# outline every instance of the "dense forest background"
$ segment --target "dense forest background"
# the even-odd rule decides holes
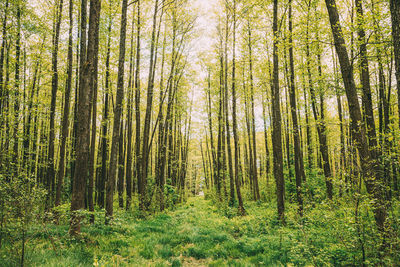
[[[396,266],[400,261],[400,204],[399,200],[400,148],[400,2],[396,0],[280,0],[267,1],[233,0],[1,0],[0,8],[0,265],[66,266],[133,265],[277,265]]]

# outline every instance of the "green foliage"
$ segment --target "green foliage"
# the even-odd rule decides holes
[[[377,251],[381,243],[371,211],[370,204],[366,197],[361,199],[359,209],[360,223],[355,223],[353,200],[345,197],[343,201],[323,202],[305,206],[305,212],[302,220],[298,217],[296,205],[288,205],[286,214],[287,222],[285,226],[280,225],[275,213],[275,203],[247,203],[246,209],[249,215],[242,217],[234,215],[230,216],[220,216],[224,213],[236,207],[228,207],[224,210],[211,204],[211,201],[198,197],[189,199],[187,203],[179,206],[174,210],[149,217],[145,219],[139,219],[130,213],[118,211],[120,220],[111,226],[104,226],[102,221],[96,221],[94,225],[82,227],[83,236],[79,239],[69,238],[68,233],[68,225],[54,225],[30,227],[28,233],[30,239],[27,251],[27,264],[35,266],[173,266],[194,266],[198,265],[221,266],[271,266],[282,265],[305,266],[356,266],[362,263],[360,236],[365,248],[365,265],[395,265],[400,259],[397,253],[399,246],[399,226],[400,202],[394,201],[391,216],[393,228],[389,237],[390,251],[385,255],[379,255]],[[0,260],[0,266],[14,265],[2,250]],[[357,229],[357,224],[361,230],[361,236]]]
[[[179,195],[178,191],[176,187],[171,185],[171,182],[169,178],[164,188],[165,201],[166,207],[174,207],[174,205],[178,202],[179,196]]]
[[[2,258],[5,258],[7,264],[18,264],[25,255],[21,252],[25,250],[27,240],[31,237],[27,234],[33,223],[37,223],[41,221],[41,217],[43,213],[43,205],[45,198],[45,190],[36,185],[35,179],[21,175],[16,177],[6,177],[0,174],[0,219],[1,223],[0,228],[0,245],[2,249],[0,254]]]

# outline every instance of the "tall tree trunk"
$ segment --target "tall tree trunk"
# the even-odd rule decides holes
[[[257,169],[257,159],[256,136],[256,130],[255,115],[254,92],[253,69],[252,46],[252,33],[250,23],[250,21],[248,21],[248,38],[249,60],[250,83],[250,92],[251,114],[251,124],[252,136],[253,158],[253,165],[252,176],[254,184],[255,194],[255,199],[256,201],[260,200],[259,186],[258,182]]]
[[[2,115],[4,111],[5,100],[6,96],[6,88],[4,85],[4,80],[3,76],[4,72],[4,65],[6,41],[7,29],[7,20],[8,14],[9,0],[6,0],[4,10],[4,17],[2,25],[2,41],[0,51],[0,115]],[[2,123],[3,117],[0,122]]]
[[[135,16],[133,16],[132,25],[130,60],[129,79],[128,84],[127,117],[127,141],[126,139],[127,146],[126,151],[127,149],[126,156],[127,156],[126,163],[126,210],[130,210],[132,195],[132,165],[133,161],[132,140],[133,131],[132,120],[133,85],[134,81],[133,79],[134,63],[134,42],[135,20]]]
[[[332,173],[331,166],[329,158],[329,152],[327,140],[327,131],[325,119],[324,94],[322,80],[323,79],[322,74],[322,66],[320,49],[318,44],[317,50],[318,49],[317,59],[318,61],[319,85],[320,107],[320,117],[318,117],[318,113],[315,113],[318,119],[317,124],[317,129],[318,135],[320,142],[320,149],[324,172],[328,198],[332,200],[333,194]],[[317,40],[319,40],[319,36],[317,32]],[[311,92],[311,97],[313,94]]]
[[[384,232],[385,230],[385,223],[387,216],[387,212],[384,197],[383,182],[375,178],[375,171],[374,160],[371,155],[366,137],[365,128],[362,122],[361,115],[361,111],[358,100],[356,88],[354,80],[353,71],[347,51],[339,19],[339,16],[335,0],[325,0],[329,16],[332,32],[334,38],[336,51],[338,55],[344,84],[348,101],[349,111],[352,124],[353,134],[353,140],[359,152],[362,172],[366,187],[368,192],[374,200],[373,209],[376,222],[379,231]]]
[[[339,121],[340,125],[340,152],[339,169],[341,182],[344,182],[343,178],[345,170],[346,165],[345,144],[344,122],[343,115],[343,110],[341,96],[339,92],[339,80],[337,66],[337,62],[333,49],[332,51],[334,66],[335,84],[336,88],[335,92],[336,96],[338,112]],[[341,193],[342,187],[340,187],[340,195]]]
[[[140,66],[141,40],[140,35],[141,37],[141,15],[140,0],[138,0],[137,5],[137,30],[136,51],[136,55],[135,90],[135,119],[136,123],[135,128],[135,169],[134,176],[137,182],[138,188],[138,192],[141,187],[140,182],[141,176],[140,172],[141,162],[141,151],[140,147],[141,141],[140,128],[141,124],[140,105],[140,75]]]
[[[264,93],[263,95],[262,102],[262,106],[264,131],[264,140],[265,144],[266,158],[265,163],[266,161],[266,167],[265,171],[267,180],[267,184],[268,184],[268,180],[270,165],[270,157],[269,148],[267,123],[266,106],[266,102],[264,98]]]
[[[239,139],[237,131],[237,115],[236,82],[236,26],[237,22],[236,5],[236,0],[233,0],[233,45],[232,52],[233,50],[232,63],[232,110],[233,130],[235,150],[235,181],[236,191],[238,199],[239,204],[238,209],[238,213],[245,216],[246,212],[243,205],[243,201],[241,193],[239,178]]]
[[[235,181],[233,167],[232,153],[231,140],[230,125],[229,120],[228,97],[228,54],[229,24],[228,26],[229,18],[229,14],[230,13],[226,12],[225,34],[224,49],[224,95],[225,93],[224,100],[224,112],[226,132],[226,138],[228,158],[229,173],[230,187],[230,204],[233,204],[235,199]]]
[[[99,9],[98,13],[94,12],[90,12],[89,23],[89,34],[88,36],[89,40],[93,40],[88,47],[88,58],[92,63],[90,66],[89,72],[90,78],[89,82],[90,94],[90,109],[92,113],[92,119],[91,126],[92,124],[91,135],[90,148],[88,172],[89,173],[88,182],[88,205],[89,211],[93,213],[94,211],[93,193],[94,189],[95,167],[96,134],[97,126],[97,106],[98,84],[98,63],[99,41],[100,8],[102,3],[90,3],[95,4]],[[94,214],[92,214],[90,218],[91,223],[94,223]],[[90,129],[90,123],[89,121],[88,129]],[[91,56],[89,59],[89,55]]]
[[[362,4],[362,0],[355,0],[357,20],[357,28],[359,45],[360,61],[361,76],[360,76],[363,93],[363,97],[362,98],[364,110],[364,115],[366,119],[366,127],[369,144],[372,153],[374,158],[377,157],[377,142],[375,124],[373,112],[372,97],[371,91],[370,80],[368,56],[367,46],[364,27],[364,17]]]
[[[281,222],[285,224],[284,210],[285,212],[284,199],[284,194],[285,196],[284,187],[283,164],[282,148],[281,129],[280,93],[279,84],[279,73],[278,50],[278,40],[279,36],[278,27],[278,0],[274,0],[273,9],[273,32],[274,36],[273,55],[273,79],[272,102],[272,116],[273,128],[272,133],[274,168],[274,173],[276,184],[277,205],[278,215]]]
[[[210,173],[211,177],[212,180],[215,175],[216,162],[215,149],[214,140],[213,129],[212,118],[212,114],[211,109],[212,111],[211,92],[211,82],[210,71],[208,74],[208,78],[207,85],[208,83],[207,92],[207,106],[208,120],[208,124],[210,136],[211,153],[212,161],[209,163],[213,165],[212,166]]]
[[[122,102],[124,97],[124,72],[125,56],[126,34],[127,16],[127,12],[128,0],[123,0],[122,3],[120,36],[119,51],[118,69],[117,88],[116,100],[114,108],[114,121],[112,135],[112,142],[110,160],[110,167],[109,176],[106,185],[106,217],[105,222],[107,225],[113,216],[113,199],[115,182],[116,178],[117,168],[117,160],[120,138],[119,138],[123,104]]]
[[[110,13],[107,38],[107,47],[105,67],[106,67],[105,72],[105,79],[104,102],[103,120],[102,123],[103,127],[102,132],[102,155],[101,157],[102,161],[101,174],[99,181],[98,204],[102,209],[105,204],[105,185],[107,180],[108,174],[107,162],[108,160],[108,136],[109,114],[109,105],[110,83],[110,58],[111,48],[110,46],[111,38],[112,18]]]
[[[222,95],[223,81],[223,74],[224,70],[222,53],[221,52],[220,59],[220,67],[219,76],[220,84],[219,82],[218,103],[219,103],[218,108],[218,125],[217,146],[217,150],[216,175],[214,182],[215,182],[216,190],[218,201],[222,201],[221,192],[221,176],[223,176],[225,171],[223,168],[222,159],[222,142],[226,140],[222,140],[222,134],[223,128],[222,130],[223,122],[222,114],[223,112],[223,99]]]
[[[394,51],[395,70],[396,76],[397,87],[398,99],[398,107],[400,107],[400,89],[399,91],[400,85],[400,4],[398,0],[390,0],[391,22],[392,20],[392,35]],[[399,121],[399,127],[400,125],[400,108],[398,109]]]
[[[314,166],[313,148],[311,132],[310,124],[309,103],[307,97],[306,89],[305,86],[303,91],[304,93],[305,108],[306,122],[307,146],[308,150],[308,166],[309,170],[312,170]],[[311,70],[310,50],[309,33],[310,16],[311,12],[310,11],[311,6],[309,3],[308,8],[307,14],[306,33],[306,67],[307,71],[308,83],[310,89],[313,85]]]
[[[303,209],[302,186],[301,185],[305,175],[301,148],[300,141],[300,137],[298,124],[297,117],[296,94],[295,83],[294,60],[293,49],[294,46],[292,37],[293,33],[292,10],[292,0],[289,0],[289,9],[288,13],[289,19],[289,52],[290,74],[289,97],[290,99],[291,113],[293,129],[293,132],[295,159],[296,190],[297,199],[299,206],[299,213],[302,217]]]
[[[123,199],[124,189],[124,179],[125,159],[125,149],[124,140],[125,142],[124,133],[125,133],[124,128],[124,122],[122,118],[121,120],[120,133],[119,139],[120,137],[119,143],[119,147],[118,152],[119,150],[118,157],[118,177],[117,184],[118,198],[119,208],[123,209],[123,203],[124,203]]]
[[[19,143],[19,122],[20,104],[19,100],[20,96],[19,97],[20,81],[20,64],[21,42],[21,3],[17,1],[17,35],[16,40],[15,63],[15,77],[14,92],[15,97],[14,108],[14,129],[13,138],[14,142],[13,151],[13,157],[12,157],[14,165],[14,171],[15,175],[17,173],[19,164],[18,165]]]
[[[70,103],[72,84],[73,60],[73,34],[72,36],[73,28],[73,0],[69,0],[69,21],[68,44],[67,67],[67,74],[65,91],[64,100],[64,108],[62,120],[61,124],[62,126],[61,135],[60,154],[58,171],[57,180],[56,195],[55,200],[55,206],[59,206],[61,203],[61,193],[65,171],[65,165],[66,145],[69,132],[69,121],[70,107]]]
[[[88,43],[86,49],[86,20],[87,14],[86,7],[87,3],[86,0],[81,0],[81,33],[80,55],[79,92],[77,112],[80,116],[77,116],[76,151],[76,158],[71,205],[71,211],[72,213],[70,227],[70,235],[76,235],[80,233],[80,216],[76,212],[84,207],[84,203],[86,188],[86,182],[88,175],[89,148],[90,138],[90,109],[91,87],[90,89],[91,79],[91,72],[94,68],[94,61],[97,56],[96,51],[96,36],[95,38],[96,29],[100,25],[89,24]],[[90,23],[99,22],[101,4],[100,0],[90,0]]]
[[[158,4],[159,0],[155,0],[153,19],[152,32],[150,54],[150,58],[149,73],[147,89],[147,102],[145,115],[143,135],[142,151],[141,160],[141,166],[139,185],[140,190],[139,195],[140,209],[143,210],[146,208],[148,200],[147,201],[146,190],[148,170],[149,149],[149,139],[151,123],[151,117],[153,100],[154,82],[154,73],[156,57],[156,53],[154,53],[156,45],[156,32],[157,24]]]
[[[48,144],[47,169],[47,179],[46,183],[48,192],[46,205],[48,209],[52,205],[51,202],[53,196],[54,190],[55,177],[54,158],[55,124],[55,115],[56,105],[58,86],[58,57],[59,39],[61,22],[62,16],[63,0],[55,0],[55,22],[53,31],[52,64],[52,87],[51,94],[50,117],[50,127]]]

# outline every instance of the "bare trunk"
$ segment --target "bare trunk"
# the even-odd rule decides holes
[[[55,118],[56,102],[58,86],[58,55],[60,28],[62,16],[63,0],[56,0],[55,15],[55,22],[53,31],[53,35],[52,60],[52,88],[51,93],[50,116],[50,126],[48,146],[47,167],[47,179],[46,183],[48,192],[46,205],[48,209],[51,205],[51,199],[52,199],[55,180],[54,155],[55,153],[54,149],[55,135]]]
[[[106,185],[106,217],[105,222],[107,225],[113,216],[113,201],[114,189],[117,171],[117,160],[120,137],[119,139],[122,113],[122,103],[124,96],[124,72],[126,36],[127,14],[127,0],[122,1],[121,21],[120,36],[119,51],[118,72],[117,89],[116,100],[114,110],[114,120],[112,136],[112,142],[110,158],[110,167],[109,176]]]
[[[66,145],[69,132],[69,121],[70,107],[70,103],[72,84],[73,60],[73,38],[72,34],[73,26],[73,1],[71,0],[69,2],[69,21],[68,44],[67,67],[67,75],[65,91],[64,100],[64,107],[63,116],[61,124],[62,125],[61,136],[60,155],[57,180],[57,184],[55,202],[55,206],[60,205],[61,201],[61,191],[63,183],[65,172],[65,165]]]
[[[272,102],[272,116],[273,128],[272,133],[273,151],[274,173],[276,184],[277,205],[278,213],[279,218],[282,223],[285,223],[285,219],[284,212],[285,208],[284,203],[284,187],[283,164],[282,148],[281,129],[281,121],[280,100],[279,77],[278,47],[278,34],[279,36],[278,27],[278,0],[274,0],[273,13],[273,31],[274,35],[273,56],[273,79]]]
[[[297,116],[296,96],[295,81],[294,62],[292,34],[293,30],[292,21],[292,0],[289,0],[289,37],[289,52],[290,74],[290,83],[289,90],[291,110],[292,121],[293,127],[293,131],[295,158],[295,164],[296,186],[296,191],[297,199],[299,206],[299,213],[302,217],[303,209],[302,186],[302,182],[305,178],[303,160],[300,142],[300,137]]]
[[[238,209],[238,213],[243,216],[246,212],[243,205],[243,201],[241,193],[239,178],[239,171],[240,173],[239,166],[239,139],[237,131],[237,117],[236,88],[236,26],[237,22],[236,13],[236,0],[233,0],[233,46],[232,70],[232,113],[233,127],[233,131],[235,150],[235,181],[236,191],[238,199],[239,204]]]

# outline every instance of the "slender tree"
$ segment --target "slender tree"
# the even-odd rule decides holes
[[[278,40],[279,36],[278,27],[278,0],[274,0],[273,9],[273,32],[274,36],[273,55],[273,77],[272,100],[272,118],[273,126],[272,133],[273,151],[274,173],[276,184],[277,203],[278,215],[281,222],[285,224],[284,210],[285,212],[284,197],[284,188],[283,165],[282,147],[281,130],[281,120],[280,101],[279,78],[278,46]]]
[[[232,51],[232,118],[234,142],[235,148],[234,147],[235,155],[235,181],[236,191],[238,199],[238,213],[243,216],[246,212],[243,205],[243,201],[241,193],[239,178],[240,173],[239,168],[239,137],[237,131],[237,115],[236,82],[236,37],[237,11],[236,0],[233,0],[233,30],[232,28],[233,34],[233,38],[232,42],[233,46]]]
[[[69,25],[68,38],[67,71],[67,75],[65,88],[64,101],[64,108],[62,120],[61,125],[62,125],[61,134],[61,141],[59,155],[59,162],[57,178],[57,182],[55,202],[55,206],[61,205],[61,191],[63,183],[65,171],[65,164],[66,148],[67,140],[69,133],[69,125],[70,105],[71,91],[72,87],[73,57],[73,1],[71,0],[69,2]]]
[[[48,192],[47,199],[47,205],[48,207],[52,204],[50,202],[54,191],[55,177],[54,155],[55,153],[54,149],[55,135],[55,117],[56,105],[58,86],[58,57],[59,41],[60,29],[62,17],[63,4],[63,0],[55,0],[55,20],[53,32],[53,37],[52,44],[53,42],[52,53],[52,87],[51,94],[50,117],[50,127],[48,145],[47,174],[47,178],[46,183]]]
[[[117,161],[118,151],[120,139],[120,131],[122,112],[122,103],[124,96],[124,73],[125,57],[126,33],[127,17],[128,1],[124,0],[122,1],[120,34],[119,53],[118,68],[117,89],[116,100],[114,110],[114,121],[112,135],[112,141],[110,159],[110,163],[109,176],[106,185],[106,216],[105,223],[108,224],[110,220],[113,216],[113,202],[114,188],[116,179],[117,169]]]
[[[303,160],[300,142],[300,136],[297,115],[296,93],[295,84],[294,57],[293,48],[294,47],[293,40],[293,29],[292,6],[292,0],[289,0],[289,8],[288,12],[289,22],[289,51],[290,73],[290,80],[289,89],[291,112],[293,131],[295,158],[296,191],[297,199],[299,206],[299,214],[302,215],[303,210],[302,187],[302,182],[305,178]]]

